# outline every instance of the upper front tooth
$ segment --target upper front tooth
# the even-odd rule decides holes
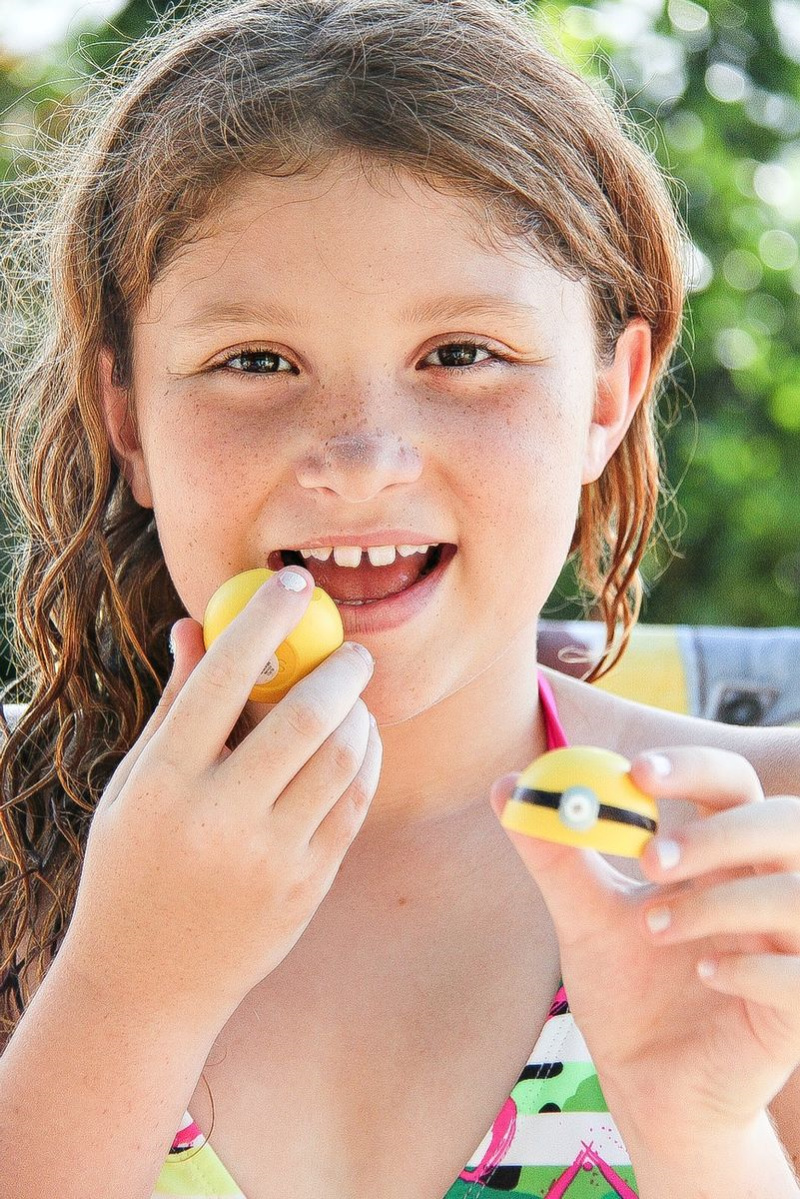
[[[356,546],[339,546],[333,548],[333,554],[335,563],[340,566],[353,567],[358,567],[361,561],[362,549]]]
[[[373,566],[383,566],[393,564],[396,558],[396,550],[394,545],[369,547],[367,551],[370,562]]]
[[[336,565],[356,568],[361,564],[362,548],[355,546],[342,546],[340,547],[323,547],[299,551],[304,558],[313,558],[326,562],[332,554]],[[430,547],[426,545],[414,546],[410,545],[368,547],[367,552],[370,563],[374,566],[393,565],[397,553],[404,557],[417,553],[427,553]]]

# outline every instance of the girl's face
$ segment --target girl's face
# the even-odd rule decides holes
[[[629,327],[612,366],[598,374],[587,290],[563,277],[520,243],[501,253],[489,244],[478,215],[460,198],[444,195],[405,173],[384,174],[377,185],[342,158],[314,177],[244,177],[160,276],[134,326],[132,393],[140,437],[121,427],[119,400],[106,369],[104,391],[109,429],[139,504],[153,508],[166,564],[188,614],[201,623],[209,597],[230,575],[267,564],[269,552],[349,533],[357,546],[364,532],[407,528],[458,548],[428,606],[394,629],[351,634],[370,648],[378,664],[364,698],[382,725],[417,714],[492,668],[502,655],[526,654],[525,672],[533,672],[537,618],[569,551],[582,484],[597,477],[624,434],[647,379],[646,328]]]

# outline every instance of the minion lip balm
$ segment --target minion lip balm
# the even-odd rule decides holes
[[[293,685],[308,674],[344,643],[344,632],[341,617],[333,599],[321,588],[315,587],[308,608],[299,622],[265,666],[248,698],[254,702],[275,704],[283,699]],[[249,601],[257,590],[276,572],[266,568],[256,568],[235,575],[220,586],[208,602],[203,619],[204,643],[206,650]]]
[[[635,785],[629,774],[631,763],[618,753],[594,747],[573,747],[549,751],[535,760],[519,776],[516,789],[504,808],[500,821],[505,829],[575,847],[594,849],[602,853],[637,858],[658,828],[658,809],[653,799]]]

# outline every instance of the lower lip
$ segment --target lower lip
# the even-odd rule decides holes
[[[397,627],[421,611],[431,600],[456,553],[456,547],[448,547],[443,552],[441,560],[433,571],[408,588],[389,597],[362,605],[337,604],[346,637],[383,632]]]

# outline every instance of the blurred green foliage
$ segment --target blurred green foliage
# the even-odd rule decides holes
[[[686,331],[664,399],[666,475],[678,492],[678,507],[664,512],[668,530],[678,543],[679,556],[672,560],[663,548],[650,554],[645,566],[650,588],[644,611],[646,621],[754,626],[796,625],[800,614],[800,253],[800,4],[794,0],[751,0],[741,5],[724,0],[601,0],[581,5],[551,0],[536,5],[545,41],[593,78],[625,111],[671,177],[673,193],[687,228],[687,273],[691,281]],[[127,42],[145,32],[157,13],[192,11],[192,0],[176,5],[157,0],[131,0],[106,25],[81,28],[76,17],[63,38],[35,54],[0,50],[0,172],[24,171],[31,126],[44,124],[57,136],[61,105],[79,91],[82,76],[111,61]],[[564,618],[578,615],[570,572],[566,572],[547,614]]]

